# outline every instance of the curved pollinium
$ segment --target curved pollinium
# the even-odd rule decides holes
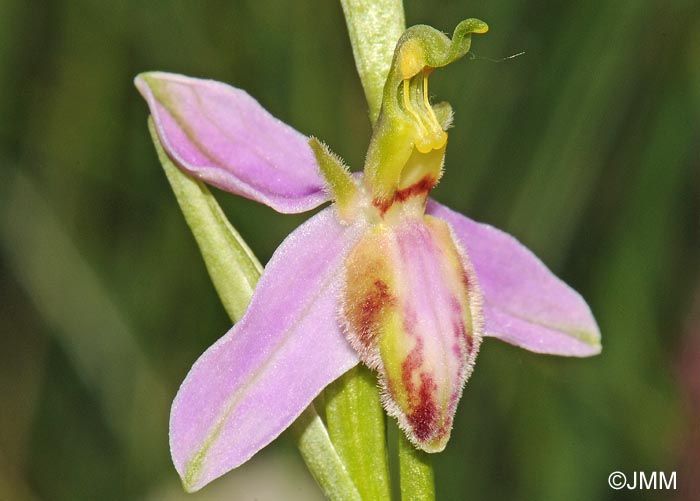
[[[426,25],[417,25],[407,29],[397,43],[397,48],[404,53],[399,55],[402,64],[397,69],[401,72],[398,76],[401,80],[413,77],[425,67],[437,68],[445,66],[463,57],[470,49],[471,33],[482,34],[488,32],[488,25],[481,20],[470,18],[459,23],[455,29],[451,39],[438,30]],[[395,61],[397,56],[395,52]]]
[[[415,160],[414,153],[427,155],[434,151],[444,149],[447,142],[446,130],[451,123],[451,111],[446,103],[441,103],[439,110],[434,109],[429,100],[428,78],[436,68],[445,66],[462,57],[469,51],[472,33],[484,33],[489,29],[483,21],[469,18],[458,25],[451,39],[432,27],[421,25],[411,27],[399,38],[385,86],[381,111],[369,149],[365,167],[366,180],[379,206],[391,205],[394,192],[411,187],[416,177],[422,182],[424,177],[413,172],[410,180],[404,179],[404,173],[411,160]],[[424,175],[434,180],[433,187],[441,175],[442,155],[429,161],[419,159]]]
[[[383,405],[388,413],[396,419],[414,445],[428,452],[439,452],[445,447],[450,435],[454,415],[464,384],[471,372],[481,339],[481,302],[477,283],[468,260],[456,244],[447,223],[429,216],[406,216],[401,219],[373,226],[352,250],[345,264],[346,283],[343,295],[342,308],[346,336],[365,364],[377,371],[383,392]]]

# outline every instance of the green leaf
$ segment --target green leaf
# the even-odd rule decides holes
[[[357,68],[367,100],[369,108],[370,121],[373,125],[378,117],[381,105],[384,85],[388,74],[396,44],[405,29],[405,19],[402,0],[341,0]]]
[[[244,241],[228,220],[214,197],[204,184],[188,175],[175,165],[165,152],[158,138],[151,119],[149,117],[149,129],[161,163],[182,211],[199,247],[209,275],[228,314],[235,323],[241,318],[246,309],[262,271],[262,266]]]

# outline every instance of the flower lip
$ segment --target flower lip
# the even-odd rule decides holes
[[[438,452],[444,448],[450,435],[454,414],[465,382],[471,372],[481,338],[481,301],[477,282],[467,258],[458,247],[447,224],[433,217],[401,212],[393,215],[392,219],[370,227],[348,256],[345,266],[345,285],[341,307],[346,336],[365,364],[378,371],[384,406],[416,446],[428,452]]]

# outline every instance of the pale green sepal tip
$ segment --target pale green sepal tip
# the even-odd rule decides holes
[[[146,83],[158,102],[169,108],[169,101],[167,92],[164,91],[164,85],[161,79],[156,76],[157,72],[145,72],[137,75],[135,79],[136,83],[140,80]]]
[[[596,332],[577,330],[571,330],[569,334],[592,347],[598,349],[599,352],[602,351],[602,347],[600,333]]]
[[[348,216],[357,198],[359,190],[353,179],[349,170],[341,158],[330,150],[327,145],[323,143],[313,136],[308,142],[313,151],[317,161],[320,171],[327,183],[342,218]]]

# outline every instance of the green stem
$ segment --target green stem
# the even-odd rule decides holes
[[[262,272],[262,267],[253,253],[228,220],[214,197],[204,184],[186,174],[173,163],[163,149],[157,136],[150,118],[149,129],[160,160],[179,205],[199,247],[211,279],[227,312],[234,323],[243,315]],[[348,500],[360,499],[352,479],[342,463],[314,406],[310,405],[291,427],[297,446],[311,473],[329,499]]]
[[[369,108],[370,122],[374,125],[378,117],[381,106],[383,89],[389,70],[397,41],[405,29],[405,18],[402,0],[340,0],[344,12],[357,69],[361,80]]]
[[[360,500],[362,499],[334,446],[322,421],[316,412],[312,403],[293,424],[291,430],[298,448],[311,473],[327,498],[333,500],[346,501]]]
[[[326,418],[331,439],[364,500],[390,500],[390,481],[386,448],[385,421],[376,383],[376,376],[365,366],[361,365],[352,369],[327,388],[325,393],[326,407]]]
[[[418,449],[412,444],[408,440],[403,432],[399,429],[399,463],[400,481],[401,499],[405,501],[412,500],[430,501],[435,499],[434,475],[432,465],[432,459],[430,455]]]

